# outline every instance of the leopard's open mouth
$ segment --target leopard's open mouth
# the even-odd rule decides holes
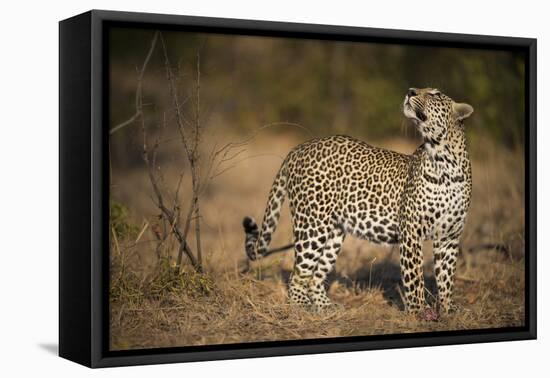
[[[417,121],[424,122],[427,120],[427,117],[422,110],[418,109],[417,110],[413,103],[412,105],[409,100],[409,96],[406,96],[405,99],[403,106],[403,112],[406,117]]]

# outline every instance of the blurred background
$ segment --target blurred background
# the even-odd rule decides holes
[[[418,323],[395,310],[400,307],[398,254],[394,247],[380,247],[348,237],[329,285],[331,297],[353,310],[344,313],[340,329],[331,322],[329,336],[516,326],[524,323],[524,202],[525,62],[523,54],[510,51],[313,40],[162,31],[176,83],[182,114],[189,119],[196,117],[197,56],[200,56],[201,175],[206,184],[201,196],[201,235],[206,269],[224,299],[204,302],[183,290],[171,304],[175,309],[164,313],[166,297],[149,296],[141,286],[158,266],[158,243],[154,236],[159,210],[152,201],[152,189],[142,157],[143,135],[140,122],[130,123],[110,136],[111,172],[111,223],[117,239],[112,272],[118,272],[121,265],[138,279],[115,282],[112,300],[112,345],[113,349],[328,336],[320,333],[319,319],[307,314],[285,313],[285,328],[271,325],[284,320],[272,314],[285,307],[285,284],[293,262],[293,253],[282,254],[263,262],[263,283],[244,287],[239,272],[245,260],[241,219],[247,214],[261,220],[271,183],[285,155],[295,146],[310,138],[345,133],[377,146],[411,154],[421,142],[414,128],[403,116],[401,106],[408,87],[436,87],[456,101],[469,103],[476,109],[465,124],[473,171],[473,198],[463,238],[457,277],[456,300],[466,311],[435,326]],[[181,179],[181,208],[190,206],[190,170],[179,138],[162,48],[156,43],[143,77],[143,114],[150,141],[160,138],[156,169],[165,197],[171,200]],[[114,27],[110,32],[110,129],[133,116],[139,71],[151,47],[154,31]],[[291,239],[290,216],[286,207],[271,245],[288,244]],[[214,150],[231,142],[236,146],[211,170],[206,161]],[[426,278],[433,281],[431,246],[425,248]],[[164,243],[162,249],[171,260],[177,255],[177,244]],[[369,302],[368,316],[357,310],[358,304]],[[143,316],[125,313],[134,306]],[[127,292],[131,281],[140,288]],[[194,246],[195,236],[191,235],[188,242]],[[255,319],[242,320],[254,313]]]

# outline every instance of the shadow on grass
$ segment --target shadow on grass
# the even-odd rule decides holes
[[[389,305],[394,306],[403,311],[404,305],[401,296],[400,290],[402,290],[400,268],[399,263],[386,259],[373,265],[366,265],[361,267],[354,272],[346,276],[343,276],[337,272],[332,272],[327,279],[327,288],[330,284],[335,281],[347,287],[362,290],[378,289],[382,290],[385,299]],[[436,284],[434,276],[430,273],[431,267],[424,268],[424,272],[426,289],[431,293],[436,293]],[[291,274],[291,270],[282,270],[280,273],[284,282],[288,284]],[[431,302],[433,298],[427,298],[427,302]]]

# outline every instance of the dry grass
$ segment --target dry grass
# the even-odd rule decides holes
[[[319,316],[286,303],[286,282],[293,262],[292,252],[279,254],[254,264],[251,273],[239,274],[245,260],[243,234],[240,223],[244,214],[261,218],[269,187],[283,155],[299,141],[295,136],[284,135],[279,137],[260,137],[249,146],[246,156],[262,155],[241,161],[236,167],[214,181],[202,198],[203,224],[203,246],[206,256],[206,275],[198,275],[189,270],[176,274],[172,267],[177,247],[169,242],[161,247],[162,259],[157,258],[155,241],[151,229],[158,213],[149,197],[150,189],[144,169],[113,171],[113,197],[130,208],[129,222],[139,225],[131,236],[112,240],[111,263],[111,348],[117,350],[124,349],[348,336],[521,326],[524,322],[524,252],[523,165],[522,154],[503,150],[493,145],[472,145],[474,184],[473,202],[464,236],[456,283],[455,298],[460,310],[435,322],[422,321],[401,311],[402,305],[399,295],[399,270],[397,248],[384,248],[350,238],[345,243],[334,274],[329,279],[329,296],[344,308]],[[284,211],[272,246],[288,243],[291,237],[289,213]],[[163,165],[165,184],[170,187],[177,178],[178,160],[170,158],[168,153]],[[431,248],[428,242],[425,249],[427,289],[434,295]],[[376,144],[410,153],[415,146],[401,140],[377,142]],[[469,249],[483,243],[498,243],[506,246],[506,251]]]

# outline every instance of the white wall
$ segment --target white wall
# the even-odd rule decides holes
[[[0,75],[0,131],[1,196],[0,217],[1,252],[0,267],[0,375],[7,377],[37,374],[68,376],[145,376],[178,375],[188,377],[221,376],[273,377],[292,376],[414,376],[438,374],[445,377],[462,377],[466,375],[513,376],[531,375],[548,367],[549,333],[544,317],[548,315],[548,300],[542,300],[548,289],[549,264],[545,249],[550,245],[544,237],[548,221],[539,215],[539,340],[535,341],[383,351],[156,366],[91,371],[54,356],[52,350],[57,342],[57,213],[58,177],[57,161],[58,21],[92,8],[300,22],[450,32],[535,37],[539,39],[538,81],[539,167],[539,213],[550,212],[549,202],[542,195],[549,192],[548,169],[550,162],[547,145],[550,141],[547,125],[548,81],[550,27],[544,1],[421,1],[333,1],[323,3],[292,0],[262,1],[220,1],[208,0],[186,1],[108,1],[104,0],[61,2],[12,0],[2,4]]]

